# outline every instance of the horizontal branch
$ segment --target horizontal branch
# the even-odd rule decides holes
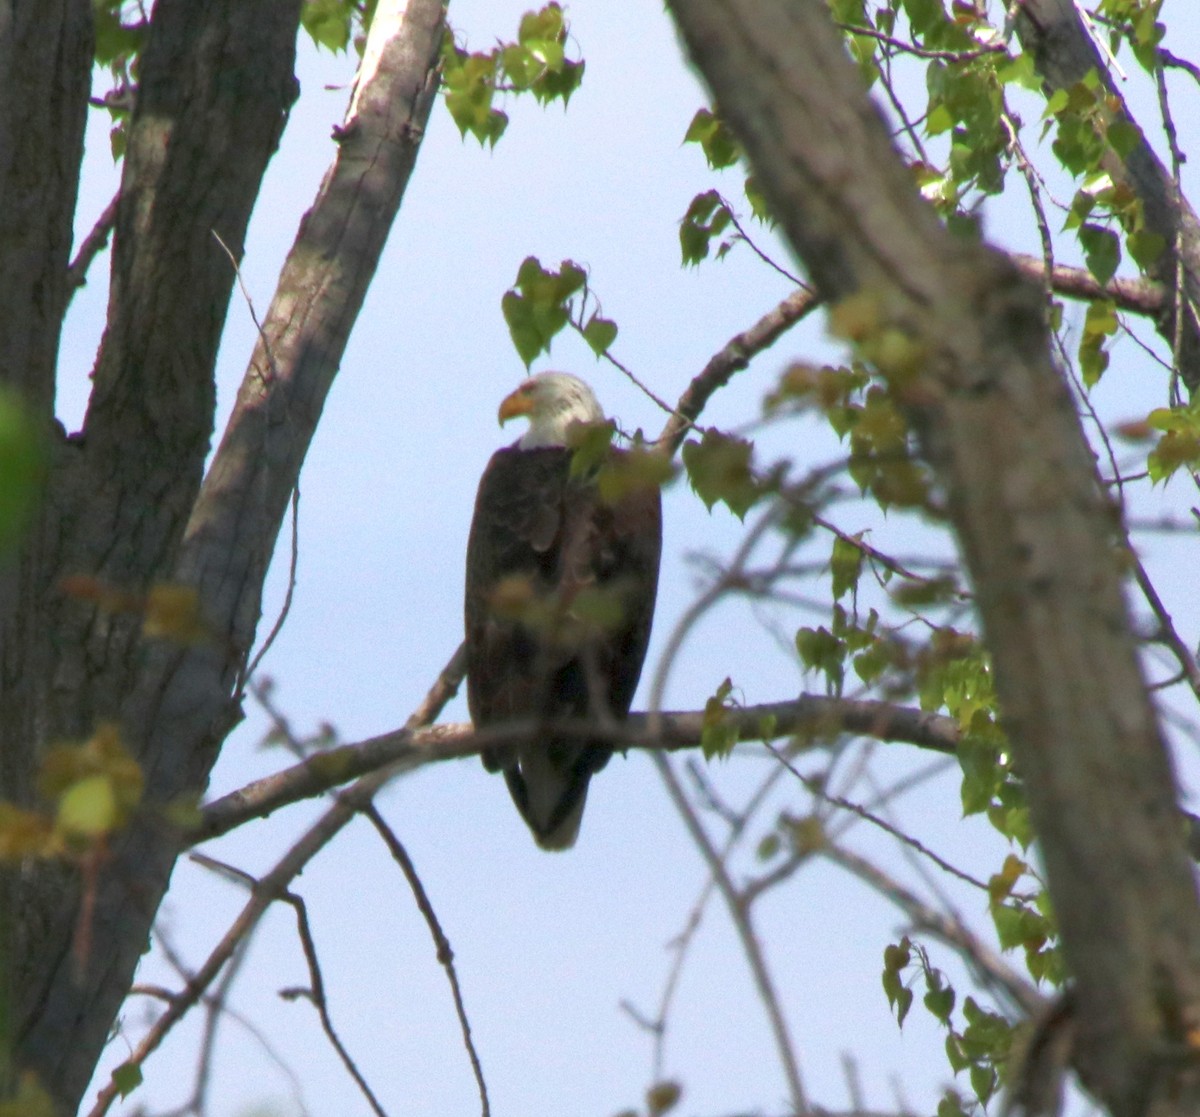
[[[1151,279],[1114,278],[1103,284],[1099,283],[1089,270],[1056,263],[1051,270],[1048,286],[1057,294],[1076,299],[1112,299],[1118,309],[1144,315],[1158,315],[1169,305],[1169,290],[1161,283]],[[1011,258],[1021,272],[1041,286],[1047,283],[1045,263],[1041,258],[1021,253],[1012,253]]]
[[[732,376],[748,367],[750,360],[773,344],[788,330],[821,306],[823,300],[816,291],[802,287],[791,293],[750,327],[731,338],[708,362],[689,384],[658,439],[658,445],[673,455],[713,394],[727,383]],[[1102,284],[1085,268],[1055,263],[1047,283],[1056,294],[1069,298],[1087,300],[1109,298],[1122,311],[1157,317],[1169,306],[1169,288],[1153,279],[1114,278]],[[1014,253],[1010,257],[1021,272],[1042,286],[1047,284],[1045,261],[1033,255]]]
[[[192,844],[217,837],[252,819],[265,816],[286,805],[318,796],[352,779],[390,766],[399,774],[427,764],[477,755],[484,749],[520,741],[551,728],[545,723],[526,720],[480,730],[467,723],[400,729],[361,742],[334,747],[219,798],[202,809],[201,821],[191,835]],[[960,734],[953,718],[878,701],[837,699],[803,695],[796,700],[727,710],[725,717],[742,742],[780,736],[807,736],[814,745],[842,734],[865,735],[953,755]],[[601,737],[619,749],[678,750],[700,745],[707,719],[704,710],[651,715],[634,714],[608,731],[591,721],[554,722],[555,734]]]

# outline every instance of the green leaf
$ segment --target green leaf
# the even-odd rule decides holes
[[[963,1051],[960,1037],[952,1031],[947,1037],[944,1045],[948,1063],[955,1074],[969,1066],[969,1060]]]
[[[1148,271],[1156,265],[1166,247],[1166,239],[1160,234],[1144,230],[1129,234],[1125,240],[1130,254],[1134,260],[1143,271]]]
[[[523,44],[539,41],[559,41],[565,36],[564,16],[562,6],[556,2],[551,2],[538,11],[526,12],[521,19],[518,32],[518,41]]]
[[[611,346],[618,334],[618,328],[615,322],[602,317],[597,313],[592,315],[582,332],[584,339],[597,357],[602,356]]]
[[[923,998],[923,1002],[928,1011],[942,1024],[948,1026],[955,1002],[956,996],[955,991],[952,986],[945,984],[938,987],[930,989]]]
[[[998,1085],[998,1078],[995,1068],[989,1065],[980,1063],[970,1066],[969,1077],[972,1088],[982,1104],[986,1105],[993,1095]]]
[[[596,422],[574,424],[569,433],[569,444],[573,452],[569,472],[572,477],[586,476],[597,472],[609,458],[611,444],[616,432],[615,424],[610,419]]]
[[[1064,88],[1058,88],[1048,97],[1042,115],[1044,119],[1057,115],[1067,108],[1070,99],[1068,91]]]
[[[529,256],[521,264],[514,287],[504,294],[501,301],[502,311],[515,347],[527,368],[542,351],[548,352],[553,338],[569,322],[569,299],[585,286],[586,272],[571,261],[564,261],[557,272],[545,269],[536,257]]]
[[[1164,432],[1148,456],[1147,464],[1150,477],[1155,483],[1167,480],[1180,468],[1194,469],[1200,464],[1200,412],[1190,407],[1156,409],[1147,416],[1147,422],[1153,428]]]
[[[653,1084],[646,1093],[647,1117],[660,1117],[678,1104],[682,1096],[682,1089],[679,1084],[673,1081],[666,1080]]]
[[[98,774],[86,777],[71,785],[60,797],[57,810],[57,824],[60,830],[69,836],[87,838],[96,838],[108,833],[116,827],[119,817],[116,796],[112,781],[107,775]]]
[[[884,967],[881,979],[886,996],[897,1017],[898,1025],[902,1026],[912,1002],[913,994],[903,983],[903,972],[910,963],[912,953],[910,940],[906,936],[897,943],[887,946],[884,951]]]
[[[682,220],[679,233],[683,263],[687,265],[696,265],[708,255],[712,238],[719,236],[731,223],[732,215],[716,190],[710,190],[693,198]]]
[[[744,193],[751,207],[752,215],[756,220],[770,228],[774,228],[777,223],[770,212],[765,198],[754,175],[750,175],[745,179],[744,188]]]
[[[144,45],[147,25],[141,18],[127,24],[122,21],[121,14],[122,5],[121,0],[104,0],[93,5],[94,30],[94,58],[97,65],[110,68],[117,61],[131,59],[139,55]]]
[[[701,747],[706,759],[723,758],[729,755],[738,739],[737,729],[728,715],[732,705],[730,698],[733,688],[732,680],[727,676],[712,696],[707,699],[702,722]]]
[[[989,900],[993,904],[998,904],[1010,895],[1017,882],[1027,869],[1026,864],[1013,854],[1009,854],[1006,858],[1003,866],[1000,872],[992,875],[988,883]]]
[[[143,1081],[143,1075],[139,1065],[131,1062],[125,1062],[115,1068],[112,1074],[112,1080],[123,1100],[129,1096]]]
[[[939,1102],[936,1113],[936,1117],[968,1117],[962,1103],[962,1100],[955,1091],[948,1091]]]
[[[347,0],[305,0],[301,10],[301,24],[317,46],[326,48],[334,53],[340,53],[346,49],[351,39],[352,22],[355,12],[354,4]]]
[[[601,500],[609,505],[616,504],[632,494],[650,489],[659,489],[675,475],[677,467],[664,454],[635,445],[620,455],[610,455],[597,472],[596,483]]]
[[[845,643],[822,626],[817,628],[802,627],[797,632],[795,639],[798,654],[806,667],[823,673],[827,680],[827,689],[833,696],[840,696],[843,686],[847,648]]]
[[[541,78],[530,87],[536,99],[544,104],[556,99],[561,99],[565,108],[573,94],[581,86],[586,64],[582,61],[564,61],[558,69],[545,71]]]
[[[914,32],[919,35],[923,35],[934,29],[946,20],[946,14],[941,0],[902,0],[902,5],[911,23]]]
[[[1109,363],[1109,356],[1106,346],[1109,339],[1117,332],[1119,325],[1114,301],[1107,299],[1089,301],[1086,313],[1078,353],[1083,380],[1086,386],[1091,387],[1099,380]]]
[[[710,168],[717,170],[734,165],[742,156],[741,148],[732,132],[709,110],[701,109],[694,116],[685,134],[684,143],[697,143],[702,149]]]
[[[691,439],[682,447],[682,456],[691,486],[710,511],[718,501],[725,503],[738,518],[742,519],[761,494],[751,466],[753,444],[746,440],[709,430],[704,432],[700,440]]]
[[[1107,284],[1116,272],[1120,259],[1120,242],[1118,236],[1110,230],[1098,225],[1088,223],[1081,226],[1078,234],[1084,250],[1088,269],[1101,285]]]
[[[456,47],[449,29],[443,41],[442,54],[444,96],[447,108],[463,136],[470,132],[480,143],[494,146],[507,127],[508,119],[507,114],[493,108],[500,52],[470,54]]]
[[[864,556],[861,546],[856,546],[854,540],[861,541],[862,533],[858,533],[851,539],[835,538],[832,549],[830,567],[833,595],[837,601],[848,592],[856,590],[862,569]]]

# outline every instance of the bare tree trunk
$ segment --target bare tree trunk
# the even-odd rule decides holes
[[[34,1071],[63,1114],[75,1112],[137,964],[183,839],[167,821],[165,807],[202,793],[223,739],[239,719],[242,677],[260,614],[263,581],[291,491],[413,166],[435,91],[443,12],[441,0],[394,3],[396,28],[377,71],[367,76],[319,197],[302,226],[263,329],[271,352],[260,343],[246,374],[237,407],[206,478],[201,476],[212,433],[216,353],[235,274],[223,244],[239,258],[249,216],[296,91],[293,67],[301,0],[158,0],[143,59],[117,218],[108,324],[94,374],[96,382],[81,437],[57,443],[42,532],[25,550],[11,584],[0,574],[0,738],[0,798],[30,803],[39,750],[57,737],[86,738],[104,720],[114,721],[146,774],[145,809],[111,841],[87,925],[87,955],[73,949],[81,918],[79,880],[70,867],[43,862],[0,874],[0,1032],[13,1035],[13,1068]],[[107,613],[57,590],[61,577],[77,573],[134,594],[166,581],[195,589],[207,639],[190,646],[145,637],[139,615]],[[48,72],[46,87],[74,89],[74,127],[58,156],[69,190],[58,219],[68,230],[55,263],[63,291],[90,62],[90,0],[64,3],[83,23],[71,47],[48,47],[51,56],[73,61],[73,83]],[[47,346],[44,418],[49,421],[61,298]],[[5,54],[5,9],[0,8],[0,69],[26,50],[19,43]],[[0,139],[22,122],[0,104]],[[31,86],[14,84],[11,93],[29,99]],[[7,1067],[0,1051],[0,1098]]]
[[[1191,1040],[1200,1024],[1200,907],[1186,850],[1171,766],[1141,674],[1121,584],[1113,510],[1104,498],[1067,388],[1052,362],[1040,295],[1001,254],[949,235],[918,195],[820,0],[672,0],[671,6],[691,56],[715,94],[719,112],[742,140],[769,204],[822,292],[832,302],[859,295],[872,322],[864,340],[888,339],[899,363],[884,368],[941,483],[976,591],[1007,731],[1025,780],[1077,1000],[1080,1041],[1076,1061],[1088,1086],[1117,1117],[1190,1112],[1199,1101]]]

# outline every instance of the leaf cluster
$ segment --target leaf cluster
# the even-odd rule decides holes
[[[1003,1082],[1003,1073],[1013,1045],[1014,1026],[1002,1016],[984,1008],[970,995],[963,999],[960,1018],[954,1017],[958,994],[943,971],[933,965],[925,948],[905,936],[884,949],[884,966],[881,979],[888,1002],[902,1027],[914,1000],[913,985],[918,981],[925,987],[922,1002],[928,1012],[946,1032],[944,1048],[948,1062],[955,1075],[965,1071],[979,1106],[986,1107]],[[956,1091],[949,1091],[938,1108],[939,1117],[965,1117],[967,1111]]]
[[[744,239],[732,208],[718,190],[712,189],[696,195],[689,204],[680,223],[679,236],[682,260],[685,266],[697,265],[710,254],[712,241],[733,228],[733,233],[719,243],[715,255],[716,260],[724,258],[739,239]],[[684,142],[697,144],[701,149],[710,169],[721,171],[745,162],[744,152],[731,131],[711,110],[703,108],[696,112],[685,133]],[[769,227],[775,224],[753,175],[747,175],[743,181],[743,191],[754,219]]]
[[[569,30],[561,5],[553,1],[541,9],[523,14],[515,41],[500,43],[490,51],[470,52],[456,44],[453,33],[448,30],[443,44],[442,57],[445,104],[462,135],[471,134],[482,144],[494,146],[508,126],[509,116],[494,105],[498,95],[530,93],[543,105],[557,99],[566,106],[582,81],[585,63],[565,56]]]
[[[515,283],[501,298],[501,308],[515,348],[527,368],[543,352],[548,353],[554,337],[569,325],[573,325],[598,357],[606,352],[619,334],[617,324],[603,315],[591,295],[586,268],[567,259],[555,271],[545,268],[537,257],[529,256],[520,265]]]

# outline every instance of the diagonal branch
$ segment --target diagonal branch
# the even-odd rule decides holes
[[[157,1019],[133,1051],[126,1064],[140,1067],[159,1046],[174,1027],[200,1000],[243,941],[252,933],[271,904],[286,897],[290,883],[323,848],[361,811],[369,807],[375,795],[396,773],[386,766],[363,777],[339,796],[326,812],[297,840],[267,874],[255,882],[250,898],[220,941],[181,992],[173,997],[163,1015]],[[408,722],[413,729],[418,721],[435,718],[454,691],[444,686],[444,680],[454,669],[453,658]],[[120,1092],[116,1082],[111,1080],[99,1092],[89,1117],[104,1117]]]
[[[711,395],[725,385],[733,375],[745,369],[754,356],[770,346],[785,332],[819,305],[819,297],[810,290],[800,289],[789,295],[751,327],[730,339],[693,380],[680,398],[675,412],[668,421],[656,443],[671,457],[683,441],[691,424],[698,418]]]
[[[1173,352],[1178,352],[1179,373],[1193,394],[1200,388],[1200,220],[1128,110],[1093,37],[1081,21],[1078,6],[1069,0],[1025,0],[1014,7],[1016,32],[1048,90],[1068,90],[1095,70],[1117,115],[1130,125],[1136,138],[1127,154],[1120,154],[1109,145],[1102,164],[1117,184],[1132,190],[1141,201],[1147,230],[1162,236],[1166,247],[1149,271],[1168,291],[1176,291],[1177,269],[1182,270],[1182,299],[1166,298],[1157,319],[1157,328]],[[1183,321],[1177,325],[1177,309],[1182,310]]]

